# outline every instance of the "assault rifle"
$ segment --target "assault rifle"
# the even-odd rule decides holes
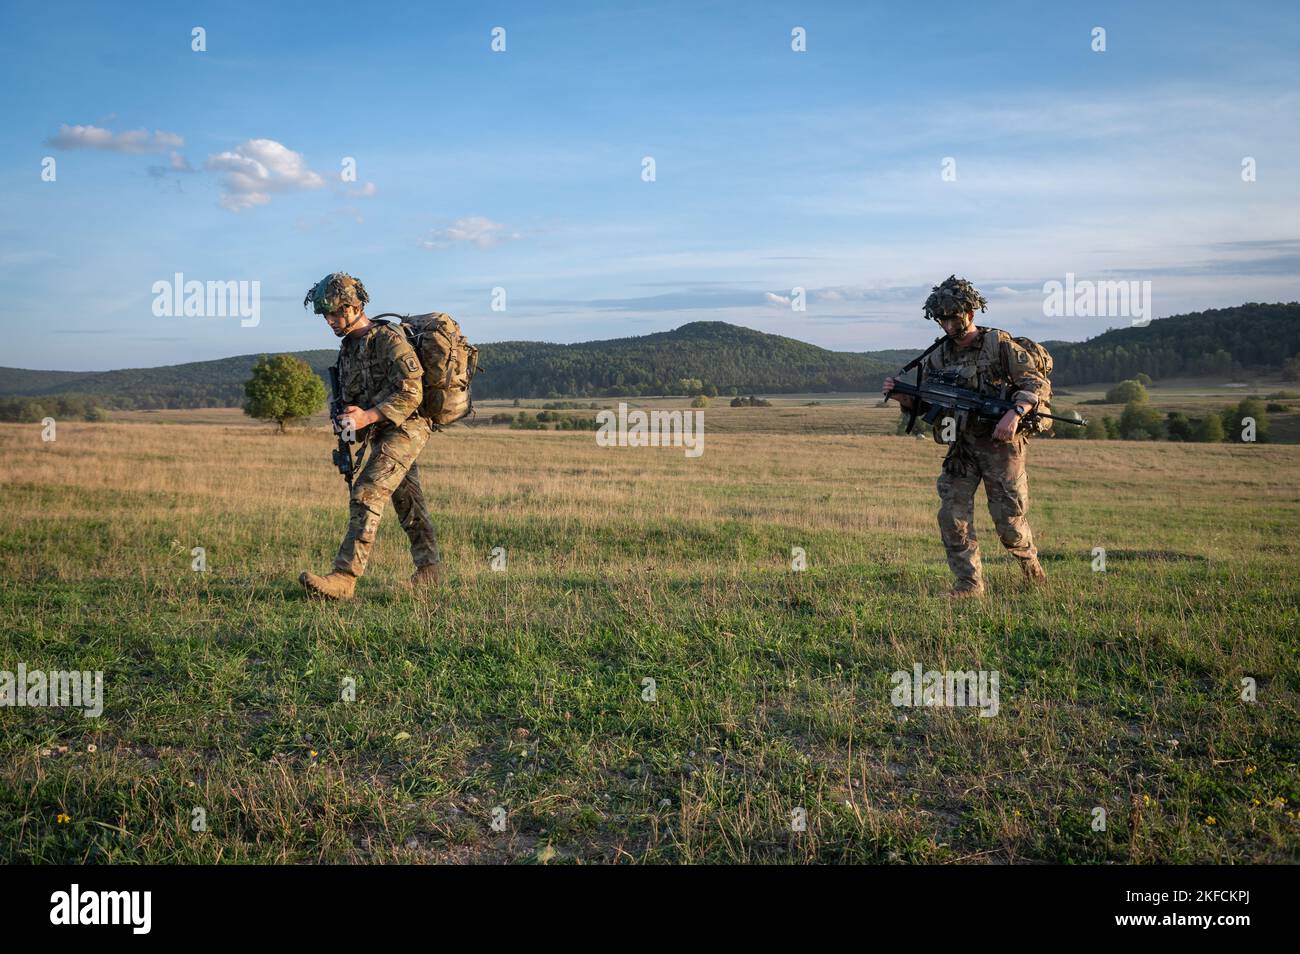
[[[924,352],[901,370],[900,375],[914,368],[917,372],[915,385],[896,380],[888,396],[899,395],[912,397],[913,401],[906,432],[911,435],[919,413],[927,424],[934,425],[944,416],[977,418],[997,422],[1016,405],[1014,401],[987,396],[957,385],[955,373],[934,372],[927,381],[924,377],[922,363],[925,357],[944,342],[942,336]],[[1023,417],[1020,427],[1033,431],[1037,419],[1047,419],[1086,427],[1086,419],[1063,417],[1032,410]]]
[[[330,413],[331,422],[338,437],[338,445],[331,455],[333,463],[344,477],[350,492],[354,483],[355,466],[352,445],[355,441],[355,433],[349,434],[337,423],[346,405],[342,397],[337,365],[328,368],[331,388]]]

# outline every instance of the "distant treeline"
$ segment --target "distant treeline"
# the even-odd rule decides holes
[[[673,331],[644,336],[564,345],[533,342],[482,343],[474,391],[476,398],[539,398],[553,400],[652,395],[735,395],[875,391],[883,377],[895,371],[912,352],[896,350],[867,353],[833,352],[800,341],[719,322],[692,322]],[[1250,304],[1157,320],[1144,328],[1119,328],[1082,343],[1046,342],[1055,360],[1055,385],[1118,381],[1144,372],[1155,380],[1173,377],[1231,377],[1296,369],[1300,347],[1300,302],[1284,304]],[[93,396],[104,407],[133,409],[239,406],[257,354],[157,368],[94,372],[47,372],[0,368],[0,394],[30,397],[75,393]],[[295,352],[323,378],[337,354],[332,349]]]
[[[94,399],[86,396],[73,394],[35,398],[0,398],[0,421],[24,423],[39,422],[49,416],[56,420],[75,420],[98,421],[105,417],[101,408]]]
[[[49,395],[74,393],[92,396],[101,407],[120,409],[165,409],[240,406],[244,400],[244,386],[259,355],[247,355],[216,360],[140,369],[126,369],[103,372],[40,372],[0,368],[0,393],[46,399]],[[336,356],[334,351],[318,350],[296,353],[324,378],[326,369]],[[52,384],[43,383],[41,375],[54,375]]]
[[[516,416],[506,413],[493,414],[486,422],[492,425],[508,425],[511,429],[522,430],[597,430],[598,426],[594,417],[583,417],[571,415],[562,415],[556,412],[545,410],[532,414],[521,410]]]
[[[1066,439],[1155,440],[1204,443],[1268,443],[1272,439],[1269,413],[1290,411],[1289,406],[1276,403],[1266,403],[1258,397],[1244,398],[1236,405],[1226,407],[1217,413],[1212,411],[1198,416],[1171,411],[1163,413],[1137,400],[1128,402],[1118,418],[1107,415],[1089,418],[1085,428],[1059,424],[1052,430],[1056,437]]]
[[[1252,304],[1153,321],[1147,327],[1114,329],[1082,343],[1053,342],[1049,346],[1055,365],[1053,384],[1061,385],[1117,381],[1145,373],[1155,380],[1176,377],[1234,377],[1253,371],[1278,371],[1300,352],[1300,302],[1281,304]]]

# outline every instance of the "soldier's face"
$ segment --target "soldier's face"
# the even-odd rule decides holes
[[[345,336],[349,328],[355,321],[356,306],[344,306],[334,311],[328,312],[324,316],[327,323],[336,336],[341,337]]]
[[[960,340],[968,334],[973,325],[973,312],[951,316],[945,316],[939,319],[939,323],[948,337],[953,340]]]

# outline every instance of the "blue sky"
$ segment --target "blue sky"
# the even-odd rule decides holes
[[[923,344],[935,334],[918,316],[928,287],[954,272],[975,280],[992,302],[984,321],[1043,339],[1081,339],[1127,320],[1043,317],[1043,282],[1077,278],[1150,280],[1155,317],[1249,301],[1300,300],[1300,10],[1294,3],[612,4],[51,3],[5,6],[0,18],[6,121],[0,144],[0,277],[7,292],[2,365],[79,370],[142,366],[334,345],[336,339],[300,305],[306,289],[329,270],[347,270],[365,281],[377,311],[451,311],[473,340],[591,340],[666,330],[692,320],[724,320],[848,351]],[[153,284],[180,271],[188,281],[259,281],[262,316],[252,328],[231,317],[155,317]],[[805,313],[785,304],[795,286],[807,289]],[[356,159],[356,182],[340,181],[343,158]],[[806,53],[791,50],[792,28],[806,29]],[[206,52],[190,49],[194,26],[206,29]],[[506,311],[490,309],[492,288],[506,289]],[[1241,161],[1255,158],[1257,181],[1242,182]],[[655,158],[655,182],[641,180],[643,156]],[[1091,49],[1095,26],[1106,28],[1106,52]],[[496,26],[505,28],[505,53],[489,48]],[[956,159],[956,180],[940,177],[944,158]],[[54,182],[41,179],[45,156],[56,160]]]

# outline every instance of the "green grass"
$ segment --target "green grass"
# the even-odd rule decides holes
[[[1023,591],[978,502],[990,598],[951,606],[933,514],[939,447],[890,437],[713,435],[699,461],[670,449],[597,449],[591,435],[476,430],[437,436],[420,463],[452,578],[443,592],[426,601],[407,591],[404,539],[389,514],[357,603],[325,606],[302,599],[296,572],[327,565],[345,521],[342,480],[328,468],[328,435],[312,431],[277,438],[249,428],[61,424],[57,444],[41,446],[38,427],[6,426],[11,517],[0,531],[1,668],[104,670],[106,710],[99,720],[58,709],[0,708],[0,860],[7,862],[377,862],[381,861],[1242,863],[1295,860],[1297,841],[1297,448],[1043,442],[1031,451],[1032,520],[1052,583],[1046,591]],[[924,668],[998,670],[1001,712],[891,706],[890,672]],[[507,572],[490,572],[486,553],[498,544],[509,551]],[[208,573],[190,572],[190,547],[207,546]],[[809,570],[789,571],[792,546],[807,549]],[[1091,572],[1092,547],[1107,547],[1107,573]],[[1241,701],[1241,678],[1257,680],[1257,702]],[[1106,831],[1092,830],[1094,807],[1108,810]],[[190,830],[195,807],[206,812],[207,831]],[[807,831],[790,830],[795,808],[806,811]],[[505,832],[490,826],[495,807],[507,810]],[[339,698],[346,679],[356,680],[355,702]],[[656,680],[656,701],[642,700],[644,679]]]

